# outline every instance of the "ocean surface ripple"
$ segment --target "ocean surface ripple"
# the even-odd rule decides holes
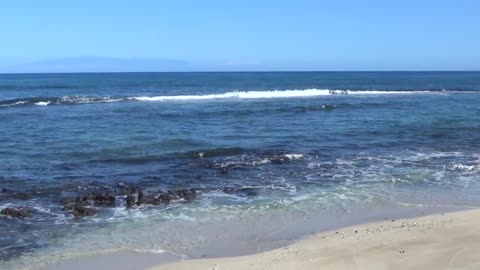
[[[21,209],[24,216],[12,217],[12,212],[0,215],[0,269],[34,269],[57,259],[122,250],[146,252],[168,252],[187,258],[199,258],[207,250],[211,256],[246,254],[257,246],[268,249],[267,243],[281,244],[316,230],[393,215],[421,214],[429,211],[480,206],[480,72],[322,72],[260,73],[135,73],[113,74],[34,74],[0,75],[0,209]],[[239,245],[224,245],[233,241]]]

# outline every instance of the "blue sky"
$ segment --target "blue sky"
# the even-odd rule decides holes
[[[50,0],[34,1],[15,0],[0,2],[0,72],[101,71],[200,71],[217,70],[221,71],[238,70],[480,70],[480,0],[407,0],[397,1],[375,0],[339,0],[335,1],[307,0],[286,1],[278,0],[216,0],[126,1],[118,0],[54,1]]]

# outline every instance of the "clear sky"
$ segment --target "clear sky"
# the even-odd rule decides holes
[[[329,1],[315,0],[216,0],[153,0],[149,1],[107,0],[58,1],[48,0],[6,0],[0,2],[0,72],[97,71],[116,71],[217,70],[221,71],[236,70],[480,70],[480,0],[333,0]]]

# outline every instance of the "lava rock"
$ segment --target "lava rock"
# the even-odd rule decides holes
[[[135,203],[135,197],[132,195],[127,195],[126,200],[126,208],[128,209],[133,207]]]
[[[64,206],[66,206],[70,204],[73,204],[75,202],[75,198],[70,197],[67,197],[63,198],[58,202]]]
[[[5,208],[0,211],[1,216],[2,215],[7,216],[15,218],[23,218],[31,216],[31,212],[28,211],[22,208]]]
[[[280,155],[275,155],[270,158],[269,159],[272,164],[280,164],[284,163],[289,160],[289,159],[284,156]]]
[[[88,204],[94,204],[98,206],[103,206],[114,207],[115,205],[115,198],[113,195],[93,192],[87,195],[80,197],[79,196],[79,200]]]
[[[335,109],[335,105],[329,104],[327,104],[320,107],[325,110],[330,111],[334,109]]]
[[[85,206],[85,202],[79,197],[77,197],[75,205],[73,207],[72,212],[75,217],[79,217],[90,216],[96,214],[96,211],[93,209],[89,208]]]
[[[136,193],[137,193],[137,189],[135,187],[127,185],[123,183],[118,183],[117,186],[118,190],[119,188],[120,195],[132,195]]]
[[[72,212],[75,217],[81,217],[95,215],[96,213],[96,211],[94,209],[90,208],[80,205],[75,205]]]
[[[167,193],[159,195],[160,202],[163,203],[167,204],[171,202],[174,198],[174,196],[173,195],[169,193]]]
[[[94,197],[93,201],[97,204],[100,204],[110,206],[114,206],[115,202],[115,197],[109,194],[96,194]]]
[[[181,189],[183,190],[178,190],[174,193],[182,199],[186,200],[187,201],[191,201],[196,199],[197,195],[196,191],[191,189]]]
[[[124,183],[122,182],[118,182],[120,183],[117,183],[117,187],[120,188],[125,188],[128,186]]]
[[[69,212],[70,212],[76,217],[82,217],[94,215],[97,214],[95,210],[89,207],[87,207],[87,201],[84,201],[85,197],[81,197],[79,196],[75,199],[67,197],[60,200],[60,203],[64,205],[63,210]]]
[[[239,191],[243,193],[247,196],[252,197],[252,196],[256,196],[258,195],[258,191],[254,188],[243,188],[239,190]]]
[[[145,195],[144,193],[140,191],[138,194],[137,201],[137,205],[142,205],[140,204],[149,205],[158,205],[161,203],[161,199],[157,197],[159,196],[154,194],[149,194]]]

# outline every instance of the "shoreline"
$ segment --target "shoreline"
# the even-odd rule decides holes
[[[480,251],[480,230],[477,225],[480,224],[480,209],[473,209],[425,216],[413,218],[393,220],[351,226],[323,233],[319,233],[307,239],[300,240],[288,246],[270,251],[245,256],[201,259],[191,259],[159,265],[146,269],[151,270],[192,269],[292,269],[334,269],[480,269],[480,259],[477,255]]]
[[[447,254],[456,254],[455,246],[458,246],[462,237],[467,238],[464,233],[470,231],[475,243],[480,243],[480,229],[475,233],[475,224],[480,224],[480,208],[470,209],[464,207],[460,210],[442,209],[447,211],[426,212],[412,216],[398,216],[394,219],[388,218],[374,220],[317,232],[313,232],[279,247],[267,250],[261,249],[252,253],[236,255],[214,256],[203,255],[202,257],[186,258],[166,252],[160,253],[125,251],[118,251],[111,253],[74,257],[41,267],[42,270],[81,270],[86,268],[93,270],[111,268],[122,270],[144,269],[148,270],[195,269],[318,269],[319,265],[324,269],[406,269],[403,264],[395,265],[397,261],[402,263],[413,259],[413,264],[406,268],[411,269],[418,265],[427,263],[416,257],[411,258],[412,254],[422,254],[420,247],[443,250],[451,250]],[[473,261],[474,256],[466,262],[478,263],[477,267],[471,268],[456,265],[453,269],[478,269],[480,265],[480,259]],[[474,254],[480,252],[480,244],[469,247],[469,254]],[[426,266],[421,269],[452,269],[442,265]],[[442,246],[442,237],[447,237],[446,240],[451,247]],[[341,264],[346,260],[355,263],[349,265]],[[437,256],[441,258],[449,256],[439,256],[432,251],[432,256]],[[382,267],[375,268],[378,263],[383,263]],[[416,237],[422,238],[421,242],[415,241]],[[430,260],[428,256],[423,259]]]

